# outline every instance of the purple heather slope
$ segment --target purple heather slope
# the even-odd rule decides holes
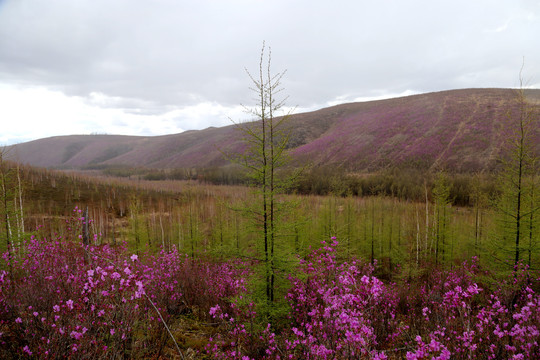
[[[462,89],[424,94],[392,99],[339,105],[312,112],[293,115],[287,122],[291,130],[290,147],[293,163],[300,164],[308,162],[314,166],[325,165],[338,166],[351,171],[371,171],[389,166],[430,168],[443,167],[453,171],[475,171],[493,168],[500,156],[501,146],[511,131],[510,126],[517,113],[515,103],[516,91],[511,89]],[[210,167],[226,165],[229,161],[223,156],[223,152],[235,152],[242,148],[241,133],[233,125],[229,126],[155,137],[120,136],[114,135],[77,135],[46,138],[16,145],[10,153],[13,159],[34,166],[58,168],[75,168],[90,165],[117,165],[159,168],[192,167]],[[540,112],[540,90],[527,90],[526,94],[537,119]],[[540,134],[537,126],[533,131],[532,137],[536,152],[540,151]]]

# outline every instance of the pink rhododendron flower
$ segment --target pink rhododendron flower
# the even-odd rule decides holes
[[[23,351],[29,355],[29,356],[33,355],[32,351],[29,348],[27,344],[23,349]]]

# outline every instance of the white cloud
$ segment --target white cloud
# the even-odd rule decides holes
[[[345,95],[340,96],[327,103],[327,106],[332,106],[345,103],[354,102],[363,102],[388,99],[399,97],[403,97],[413,95],[421,93],[420,92],[408,89],[404,91],[399,93],[394,93],[384,90],[372,91],[372,95],[363,96]]]
[[[417,93],[464,87],[515,87],[523,55],[529,65],[524,75],[536,84],[540,77],[540,53],[538,44],[540,6],[533,0],[505,2],[459,0],[449,3],[420,0],[356,1],[330,2],[325,0],[269,1],[235,0],[225,1],[203,0],[164,0],[153,2],[138,0],[55,0],[0,0],[0,118],[3,124],[0,142],[9,143],[53,135],[98,132],[153,135],[230,124],[229,119],[242,120],[248,117],[237,104],[249,105],[253,95],[249,90],[250,82],[243,68],[257,73],[261,42],[265,40],[272,49],[272,70],[288,69],[284,82],[288,105],[299,105],[298,111],[315,109],[342,102],[373,100]]]
[[[179,133],[185,130],[202,129],[212,126],[224,126],[250,119],[242,106],[227,106],[214,102],[201,102],[197,104],[180,107],[170,107],[164,112],[147,114],[145,105],[151,108],[152,104],[139,100],[108,96],[102,93],[92,92],[88,97],[68,96],[58,91],[53,91],[43,87],[27,87],[7,85],[0,85],[0,118],[4,119],[2,133],[0,140],[1,145],[13,144],[50,136],[93,133],[150,136]]]
[[[81,100],[73,97],[67,97],[59,92],[49,90],[44,87],[18,87],[6,85],[0,85],[0,116],[3,120],[3,140],[9,143],[18,142],[43,137],[54,134],[58,135],[74,133],[86,133],[90,125],[87,121],[92,109],[84,104]]]
[[[513,19],[508,19],[505,23],[498,27],[492,30],[486,30],[489,32],[502,32],[506,30],[507,30],[509,25],[512,20]]]

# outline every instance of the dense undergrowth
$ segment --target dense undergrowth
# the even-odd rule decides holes
[[[425,186],[431,188],[434,182],[434,176],[427,169],[407,168],[395,168],[367,173],[361,173],[349,172],[344,169],[333,166],[318,166],[303,171],[296,184],[286,190],[290,193],[305,195],[368,196],[389,196],[408,201],[423,201],[425,197]],[[203,184],[226,185],[250,185],[250,179],[240,167],[228,166],[228,167],[204,169],[148,169],[117,167],[98,168],[103,174],[118,177],[160,181],[171,180],[195,180]],[[462,206],[474,206],[474,186],[480,186],[482,193],[486,196],[492,196],[497,193],[495,177],[488,174],[462,173],[449,173],[448,178],[450,190],[449,196],[453,205]],[[294,169],[286,169],[282,171],[287,174]]]
[[[375,266],[358,259],[338,261],[339,246],[335,238],[299,260],[296,270],[288,276],[290,285],[283,299],[289,309],[280,314],[281,318],[260,316],[252,283],[256,282],[256,263],[237,260],[221,261],[186,256],[175,249],[153,253],[133,253],[124,246],[90,246],[86,248],[80,245],[81,214],[77,209],[67,222],[63,237],[46,238],[38,232],[32,238],[4,255],[0,275],[0,358],[76,359],[145,358],[276,359],[529,359],[540,358],[540,302],[538,277],[521,267],[503,281],[480,268],[475,259],[450,270],[431,268],[419,277],[408,277],[396,270],[395,282],[383,281],[375,276]],[[197,328],[197,341],[193,340],[187,325]]]

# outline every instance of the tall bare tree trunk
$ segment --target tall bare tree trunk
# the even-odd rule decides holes
[[[82,233],[83,231],[82,237],[85,254],[85,261],[90,264],[90,256],[87,250],[90,243],[89,236],[89,230],[88,226],[89,220],[88,210],[88,206],[87,205],[83,214],[84,219]]]

